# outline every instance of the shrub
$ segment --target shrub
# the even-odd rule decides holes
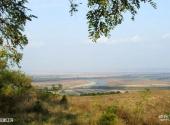
[[[38,91],[37,94],[39,99],[48,101],[50,96],[53,94],[51,93],[44,89],[45,90]]]
[[[31,89],[31,78],[30,78],[23,73],[19,71],[5,70],[1,70],[0,73],[0,94],[3,95],[11,95],[9,96],[16,95],[21,95],[25,93],[30,89]]]
[[[29,90],[31,89],[31,78],[28,77],[23,73],[19,71],[14,71],[7,69],[1,69],[0,72],[0,112],[3,112],[3,114],[13,113],[20,112],[22,109],[19,107],[22,102],[27,99]]]
[[[33,106],[33,110],[31,111],[39,113],[44,111],[42,105],[40,101],[39,100],[35,102]]]
[[[111,106],[107,108],[106,111],[105,110],[99,120],[99,125],[115,125],[117,120],[117,114],[116,116],[117,108],[116,106]]]
[[[168,120],[170,120],[170,112],[168,112],[166,113]]]
[[[13,85],[4,85],[1,89],[1,93],[6,96],[11,96],[15,94],[15,92],[12,86]]]
[[[63,95],[61,100],[60,101],[60,105],[67,109],[68,107],[68,100],[66,96],[67,95]]]

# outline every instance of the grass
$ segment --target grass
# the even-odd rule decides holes
[[[122,93],[105,95],[85,96],[61,96],[48,93],[38,93],[34,92],[30,95],[28,100],[27,98],[21,105],[18,101],[18,105],[21,111],[13,115],[15,123],[13,124],[28,125],[169,125],[170,122],[166,121],[161,122],[158,117],[164,114],[170,113],[170,91],[162,90],[158,91],[158,90],[150,91]]]
[[[78,116],[81,122],[81,124],[90,124],[95,125],[102,114],[109,106],[116,105],[118,108],[117,114],[120,122],[122,123],[116,123],[119,124],[140,124],[138,123],[145,124],[149,124],[153,125],[158,124],[170,124],[170,123],[162,122],[159,121],[158,116],[167,112],[170,112],[170,91],[153,91],[148,95],[147,100],[142,97],[143,93],[139,92],[120,94],[107,95],[93,96],[86,96],[82,98],[77,96],[73,97],[69,97],[69,101],[71,105],[70,108],[70,112],[74,112],[79,115]]]
[[[12,125],[169,125],[170,121],[160,121],[159,116],[162,115],[170,116],[170,90],[151,90],[147,89],[144,91],[137,92],[119,93],[103,93],[88,94],[84,96],[70,96],[60,95],[59,89],[60,90],[62,86],[53,86],[52,88],[55,92],[51,93],[48,88],[39,90],[35,87],[31,87],[31,79],[21,72],[8,70],[1,70],[0,73],[0,118],[14,118]]]

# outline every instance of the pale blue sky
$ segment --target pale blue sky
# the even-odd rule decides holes
[[[87,9],[83,4],[80,8],[79,12],[72,17],[69,14],[69,4],[68,0],[28,0],[30,1],[28,5],[32,10],[32,13],[39,17],[35,19],[27,25],[26,29],[26,33],[29,39],[29,44],[24,50],[24,57],[22,63],[22,70],[27,73],[36,74],[60,73],[81,72],[123,72],[121,71],[130,72],[157,72],[170,71],[170,55],[169,57],[170,49],[170,13],[169,9],[170,5],[170,0],[162,1],[157,1],[158,10],[153,9],[150,5],[143,5],[141,9],[135,19],[135,21],[130,21],[130,16],[126,15],[123,24],[119,26],[113,31],[110,39],[103,38],[98,41],[100,42],[93,44],[88,38],[88,31],[86,22],[86,15]]]

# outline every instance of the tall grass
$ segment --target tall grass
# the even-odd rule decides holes
[[[31,86],[31,79],[24,74],[20,72],[12,71],[4,71],[0,73],[0,117],[14,117],[14,125],[169,125],[170,123],[169,121],[160,121],[158,117],[163,114],[167,114],[170,113],[170,91],[151,91],[147,89],[142,92],[124,93],[104,95],[86,96],[62,96],[58,94],[58,88],[54,87],[52,88],[56,90],[57,95],[46,90],[42,91],[38,91]]]

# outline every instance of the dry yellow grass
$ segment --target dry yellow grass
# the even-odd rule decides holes
[[[20,115],[23,117],[23,115],[27,121],[31,125],[102,125],[104,124],[99,124],[99,120],[104,112],[108,107],[113,105],[117,107],[117,113],[116,111],[117,120],[115,125],[170,125],[170,121],[166,121],[162,122],[159,120],[158,116],[166,113],[170,113],[170,91],[166,90],[157,91],[159,90],[154,90],[149,93],[143,92],[137,92],[114,94],[109,95],[87,96],[67,96],[68,102],[68,108],[64,107],[60,102],[62,97],[56,95],[44,96],[40,94],[31,95],[31,99],[28,103],[27,100],[22,107],[30,109],[34,109],[36,111],[26,112]],[[32,107],[38,99],[42,105],[43,109],[38,112]]]
[[[116,124],[125,124],[125,120],[127,119],[121,119],[124,117],[132,117],[126,120],[132,120],[131,123],[132,123],[136,115],[132,113],[134,113],[137,106],[138,106],[137,103],[142,101],[141,92],[134,92],[132,93],[116,94],[110,95],[90,96],[73,96],[69,97],[69,101],[70,105],[69,112],[73,112],[78,115],[78,119],[81,124],[87,125],[96,125],[99,118],[105,109],[109,106],[113,105],[113,104],[118,106],[119,108],[119,114],[121,118],[119,120],[120,122]],[[166,90],[162,91],[152,91],[148,98],[148,102],[147,100],[143,105],[143,112],[141,116],[146,123],[144,124],[152,125],[156,124],[165,125],[165,124],[169,125],[170,123],[168,122],[160,122],[158,118],[158,116],[167,113],[165,112],[170,112],[170,91],[164,91]],[[124,115],[131,115],[129,116],[122,116]],[[145,123],[140,123],[143,124]]]

